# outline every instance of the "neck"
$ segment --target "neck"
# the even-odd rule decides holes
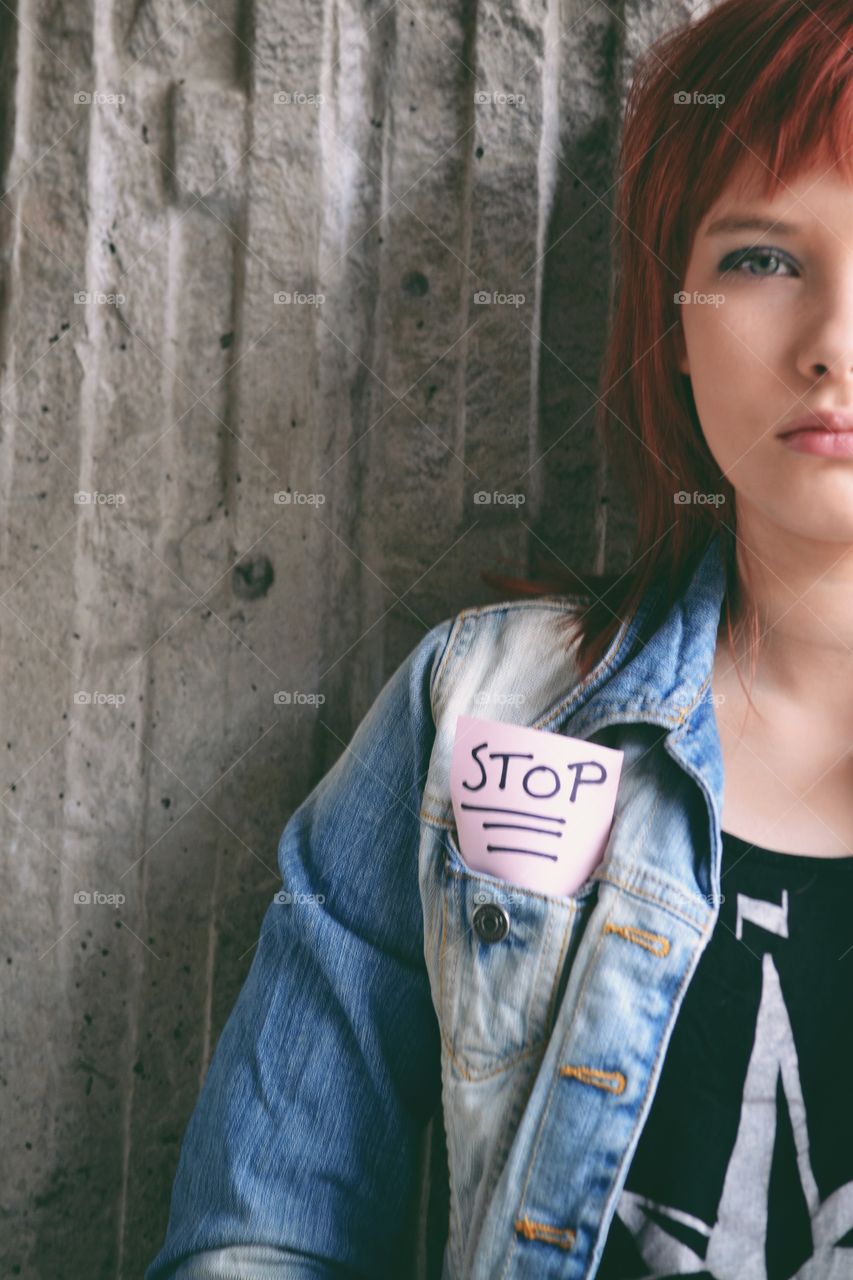
[[[737,634],[737,664],[756,703],[790,704],[813,710],[815,715],[830,714],[835,727],[844,722],[853,732],[853,695],[844,706],[843,691],[853,688],[853,542],[818,541],[751,519],[746,530],[738,529],[737,558],[742,607],[732,626],[744,618],[750,605],[757,607],[761,637],[757,653],[754,684],[749,684],[752,656],[749,651],[750,633]],[[718,651],[735,668],[724,624],[719,632]]]

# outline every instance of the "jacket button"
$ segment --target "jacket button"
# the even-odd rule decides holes
[[[507,935],[510,925],[509,918],[505,910],[495,903],[489,902],[478,906],[473,914],[473,927],[481,941],[489,943],[500,941]]]

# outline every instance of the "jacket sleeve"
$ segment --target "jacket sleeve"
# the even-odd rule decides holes
[[[183,1138],[164,1243],[144,1274],[146,1280],[313,1280],[348,1276],[401,1278],[396,1264],[418,1187],[420,1139],[440,1097],[440,1037],[424,959],[423,917],[418,878],[421,798],[434,738],[430,691],[454,623],[452,618],[431,629],[386,683],[337,761],[288,820],[277,846],[282,885],[265,912],[249,973],[225,1025]]]

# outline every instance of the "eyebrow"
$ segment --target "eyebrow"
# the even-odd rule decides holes
[[[780,234],[797,234],[801,229],[797,224],[747,215],[731,214],[714,221],[707,229],[705,234],[709,236],[715,234],[738,231],[775,231]]]

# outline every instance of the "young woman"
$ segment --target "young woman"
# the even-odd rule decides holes
[[[405,1276],[403,1259],[416,1221],[421,1136],[430,1117],[440,1115],[447,1152],[448,1219],[441,1280],[703,1276],[723,1280],[839,1279],[853,1274],[853,1112],[843,1085],[853,1039],[845,1010],[853,985],[853,225],[853,13],[847,0],[729,0],[659,43],[638,66],[629,97],[620,162],[616,306],[603,375],[602,424],[637,496],[638,544],[629,570],[615,579],[527,584],[527,597],[461,612],[434,627],[388,681],[338,762],[290,818],[278,848],[284,892],[268,907],[250,974],[224,1029],[183,1143],[166,1239],[145,1280]],[[453,816],[450,766],[459,715],[605,745],[624,753],[612,825],[601,862],[572,895],[537,892],[468,866]]]

